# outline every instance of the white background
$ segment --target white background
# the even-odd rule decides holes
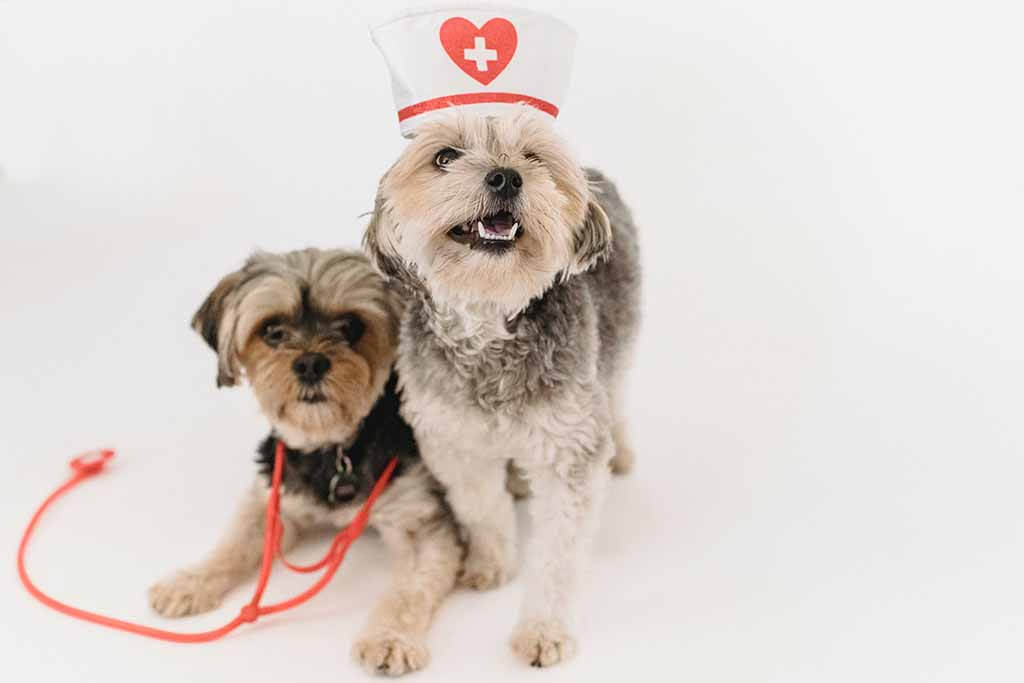
[[[630,411],[640,460],[634,476],[614,482],[584,599],[580,657],[551,673],[526,670],[507,649],[522,583],[487,594],[456,593],[443,609],[429,639],[434,661],[416,680],[899,681],[1019,681],[1024,674],[1024,556],[1021,508],[1024,190],[1019,2],[826,1],[664,3],[548,4],[581,32],[572,89],[559,124],[586,162],[605,168],[634,207],[643,236],[646,318],[632,378]],[[364,16],[343,2],[0,1],[0,408],[3,481],[0,497],[0,659],[10,680],[115,681],[280,681],[365,680],[348,656],[349,645],[386,580],[386,558],[377,538],[362,539],[339,576],[315,602],[206,646],[177,646],[109,632],[50,612],[22,592],[12,567],[17,536],[35,505],[65,474],[65,460],[86,447],[114,444],[121,454],[108,474],[77,491],[44,522],[29,560],[39,584],[81,606],[170,628],[198,629],[226,621],[247,598],[248,586],[210,616],[172,623],[149,612],[144,591],[153,580],[208,550],[253,469],[249,459],[266,428],[247,389],[215,390],[215,359],[186,323],[214,282],[254,248],[357,245],[378,178],[402,149],[384,67],[366,34]],[[291,593],[307,579],[276,575],[271,596]]]

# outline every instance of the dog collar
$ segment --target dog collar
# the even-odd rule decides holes
[[[352,441],[330,443],[314,450],[299,450],[285,447],[283,487],[290,493],[304,493],[318,503],[331,508],[351,503],[367,495],[394,455],[399,454],[405,459],[418,457],[411,428],[399,417],[400,400],[397,388],[397,376],[392,372],[374,406],[361,422]],[[280,437],[276,432],[272,432],[258,447],[256,460],[262,475],[268,479],[273,467],[275,450]],[[401,462],[394,472],[395,477],[401,476]]]
[[[336,503],[340,493],[343,489],[343,480],[351,475],[353,471],[352,461],[344,452],[340,444],[335,447],[335,472],[329,483],[328,490],[328,500],[331,504]]]
[[[368,477],[377,473],[366,471],[363,465],[364,457],[360,457],[361,449],[346,448],[341,444],[329,444],[312,451],[304,451],[285,447],[284,481],[285,489],[291,492],[303,491],[313,496],[315,500],[330,507],[349,503],[367,493]],[[257,460],[262,466],[261,470],[264,475],[268,474],[269,457],[280,440],[276,434],[271,434],[260,446]]]

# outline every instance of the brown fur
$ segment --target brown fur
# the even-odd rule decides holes
[[[321,252],[310,249],[281,256],[257,253],[238,271],[224,277],[194,316],[193,325],[218,352],[218,386],[231,386],[242,374],[249,380],[265,414],[279,432],[299,449],[314,443],[344,442],[372,406],[388,376],[395,354],[398,303],[361,256],[353,252]],[[326,400],[318,403],[300,402],[301,386],[291,368],[297,356],[307,352],[321,352],[331,360],[331,368],[319,388]],[[365,324],[364,335],[352,346],[320,326],[308,329],[300,324],[305,302],[326,322],[348,313],[357,315]],[[287,341],[273,348],[261,339],[261,330],[268,321],[277,321],[290,331]]]
[[[278,439],[311,457],[324,445],[358,451],[358,436],[374,433],[369,424],[393,368],[400,304],[363,255],[356,252],[307,250],[278,255],[257,253],[238,271],[224,277],[194,316],[193,326],[218,353],[218,386],[228,386],[247,378]],[[369,524],[379,531],[394,560],[394,583],[379,602],[352,650],[355,658],[368,672],[398,675],[424,667],[430,658],[425,639],[435,612],[454,584],[462,556],[455,525],[441,497],[438,485],[419,459],[410,435],[405,453],[390,452],[387,457],[399,457],[403,464],[374,507]],[[250,488],[220,543],[204,561],[170,576],[149,589],[151,605],[165,616],[183,616],[215,608],[228,591],[253,574],[262,559],[267,485],[261,478]],[[282,551],[293,547],[307,530],[320,525],[343,527],[351,522],[359,503],[329,506],[286,486],[281,497]],[[312,351],[325,355],[332,365],[318,382],[302,385],[292,367],[297,358]],[[362,322],[362,336],[347,336],[341,323],[353,314]],[[271,340],[269,328],[281,329],[283,337]],[[394,448],[390,441],[382,441],[379,449]],[[310,403],[310,391],[321,400]]]

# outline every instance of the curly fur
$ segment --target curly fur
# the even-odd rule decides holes
[[[527,590],[512,644],[514,651],[535,667],[554,664],[576,651],[570,627],[573,597],[610,467],[624,472],[632,461],[620,408],[622,377],[639,318],[639,270],[635,228],[629,212],[612,184],[596,171],[583,171],[548,126],[525,111],[510,118],[457,117],[427,124],[383,180],[364,244],[378,267],[405,287],[410,298],[401,326],[397,366],[404,390],[403,414],[413,427],[424,461],[447,489],[448,499],[470,542],[461,581],[478,589],[498,585],[515,573],[516,533],[512,499],[505,489],[507,461],[529,481],[536,531],[528,551]],[[522,172],[522,194],[502,206],[522,220],[526,231],[511,251],[497,255],[471,253],[445,235],[450,226],[492,209],[484,185],[484,173],[498,165]],[[439,148],[457,148],[463,156],[441,171],[430,163]]]

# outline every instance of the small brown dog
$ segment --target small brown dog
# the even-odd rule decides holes
[[[350,522],[392,456],[400,459],[392,481],[378,501],[369,520],[396,558],[394,584],[379,602],[352,653],[368,671],[397,675],[422,668],[429,659],[424,639],[435,610],[454,585],[462,554],[454,524],[439,486],[421,462],[411,430],[399,415],[400,400],[393,370],[400,306],[362,254],[350,251],[305,250],[279,255],[257,253],[239,270],[223,278],[193,318],[193,326],[218,354],[217,386],[233,386],[244,374],[274,430],[259,448],[260,475],[245,497],[224,538],[205,561],[157,583],[150,591],[151,605],[164,616],[183,616],[216,608],[225,594],[253,574],[261,561],[268,482],[277,439],[288,447],[281,497],[282,549],[292,548],[306,529],[326,524],[341,527]]]

